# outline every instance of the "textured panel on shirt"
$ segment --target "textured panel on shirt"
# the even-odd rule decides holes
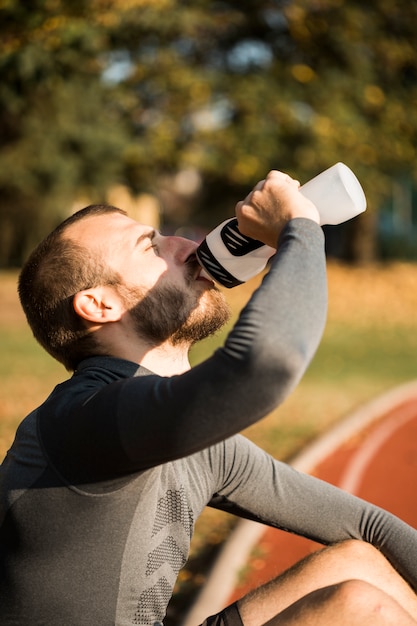
[[[187,474],[183,472],[182,463],[168,464],[160,466],[142,474],[137,485],[139,498],[126,543],[121,571],[116,622],[119,626],[140,625],[153,626],[158,622],[162,622],[179,571],[186,561],[189,550],[194,516],[192,504],[186,496],[189,490],[183,481],[188,479]]]
[[[186,562],[186,557],[175,542],[173,537],[169,536],[155,549],[148,555],[148,558],[146,574],[148,576],[152,574],[160,568],[164,563],[169,563],[169,564],[176,575],[180,569]]]
[[[164,598],[165,606],[169,602],[172,590],[171,586],[165,578],[161,578],[156,585],[145,590],[141,595],[138,602],[137,609],[133,619],[132,624],[138,625],[147,624],[152,624],[156,620],[162,620],[164,618],[165,610],[161,609],[161,597]]]
[[[178,522],[182,524],[189,537],[192,535],[193,520],[193,516],[188,504],[184,487],[183,486],[178,490],[167,490],[165,497],[159,500],[156,513],[155,521],[152,532],[153,537],[163,528],[167,525]]]

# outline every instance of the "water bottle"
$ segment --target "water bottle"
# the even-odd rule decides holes
[[[276,253],[276,249],[266,245],[259,241],[242,235],[239,231],[236,218],[232,218],[223,222],[207,235],[198,248],[196,252],[198,260],[202,267],[213,280],[229,289],[245,282],[262,271],[271,257]],[[366,199],[362,188],[354,173],[344,164],[339,162],[318,175],[300,187],[300,192],[314,203],[318,210],[320,217],[320,225],[335,225],[346,221],[365,211],[366,207]]]

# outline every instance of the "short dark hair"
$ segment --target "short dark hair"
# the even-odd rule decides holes
[[[88,217],[116,212],[126,215],[126,212],[111,205],[97,204],[88,206],[72,215],[56,227],[33,251],[24,265],[19,276],[18,289],[21,304],[34,336],[44,349],[65,366],[67,370],[75,370],[80,361],[90,356],[102,353],[99,345],[81,317],[75,311],[73,305],[74,296],[80,291],[101,285],[120,285],[121,277],[107,266],[103,257],[99,252],[92,251],[67,237],[63,237],[64,232],[72,224]]]

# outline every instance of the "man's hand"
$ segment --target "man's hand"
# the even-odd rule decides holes
[[[259,182],[248,196],[242,201],[238,202],[235,209],[240,232],[246,236],[256,239],[276,249],[279,236],[284,227],[289,220],[299,217],[307,218],[320,223],[320,219],[318,211],[314,204],[299,192],[300,183],[284,173],[273,170],[267,176],[265,180]]]

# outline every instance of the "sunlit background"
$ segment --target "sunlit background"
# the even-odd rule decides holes
[[[0,327],[0,457],[4,455],[22,418],[47,396],[52,386],[66,377],[66,372],[37,346],[29,332],[16,297],[17,270],[35,243],[62,219],[88,203],[106,201],[126,209],[135,219],[197,240],[220,221],[233,215],[234,205],[271,169],[283,169],[303,182],[340,160],[357,174],[369,202],[366,213],[342,226],[326,227],[329,268],[329,318],[321,346],[300,386],[281,408],[249,431],[248,435],[278,458],[287,458],[362,403],[395,386],[416,377],[417,241],[417,56],[416,51],[417,3],[409,0],[261,0],[226,1],[188,0],[0,0]],[[191,565],[182,571],[166,625],[177,624],[206,576],[208,564],[234,523],[228,516],[208,510],[196,528]],[[260,278],[227,293],[236,316]],[[193,350],[193,363],[206,357],[224,338],[224,333]]]
[[[415,243],[417,91],[417,56],[415,50],[417,7],[416,2],[383,0],[244,0],[240,2],[199,0],[36,0],[27,4],[18,0],[2,0],[0,7],[0,267],[18,266],[34,243],[60,219],[86,203],[106,200],[129,206],[138,215],[170,232],[185,227],[195,237],[233,213],[234,203],[272,168],[285,170],[303,182],[339,160],[347,163],[360,178],[368,199],[368,212],[360,219],[329,234],[329,253],[353,261],[398,257],[415,258],[417,251]]]

